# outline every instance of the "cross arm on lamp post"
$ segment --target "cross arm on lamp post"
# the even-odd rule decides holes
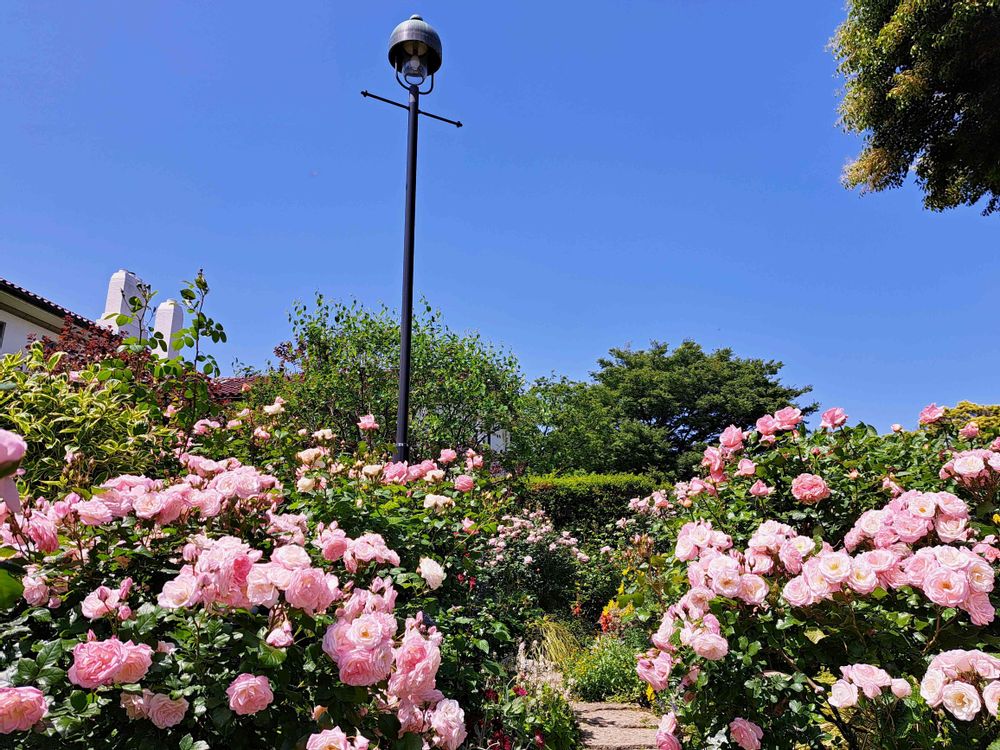
[[[366,98],[371,98],[397,107],[403,109],[408,110],[409,106],[405,104],[374,94],[366,90],[362,90],[361,95]],[[464,124],[460,121],[453,120],[418,109],[418,114],[453,125],[460,129]]]

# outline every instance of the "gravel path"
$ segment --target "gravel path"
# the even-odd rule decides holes
[[[582,736],[583,747],[589,750],[655,750],[656,719],[653,715],[630,704],[600,703],[581,703],[572,704],[578,718]]]

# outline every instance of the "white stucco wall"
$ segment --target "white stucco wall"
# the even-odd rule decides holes
[[[0,355],[16,352],[26,346],[29,334],[54,338],[61,329],[63,321],[58,317],[36,308],[16,298],[0,292],[0,322],[4,323],[3,339],[0,343]]]

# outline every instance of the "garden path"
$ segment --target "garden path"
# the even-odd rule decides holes
[[[656,720],[651,714],[630,704],[577,702],[573,704],[579,723],[584,748],[588,750],[650,750],[656,747]]]

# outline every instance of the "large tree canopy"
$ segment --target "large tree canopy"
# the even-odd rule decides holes
[[[526,397],[533,420],[541,427],[522,436],[519,445],[532,470],[543,472],[567,470],[683,473],[698,460],[701,449],[731,423],[748,429],[759,416],[789,405],[812,389],[784,386],[777,378],[782,362],[736,357],[729,348],[707,353],[694,341],[686,341],[671,351],[669,345],[653,341],[647,350],[612,349],[607,358],[600,359],[592,383],[545,379],[536,382]],[[814,405],[804,405],[804,412],[814,410]]]
[[[864,134],[864,151],[845,169],[844,184],[873,192],[900,186],[912,168],[923,192],[925,207],[937,210],[986,201],[985,214],[1000,210],[1000,0],[848,0],[848,19],[839,27],[832,45],[847,83],[840,111],[845,129]]]

